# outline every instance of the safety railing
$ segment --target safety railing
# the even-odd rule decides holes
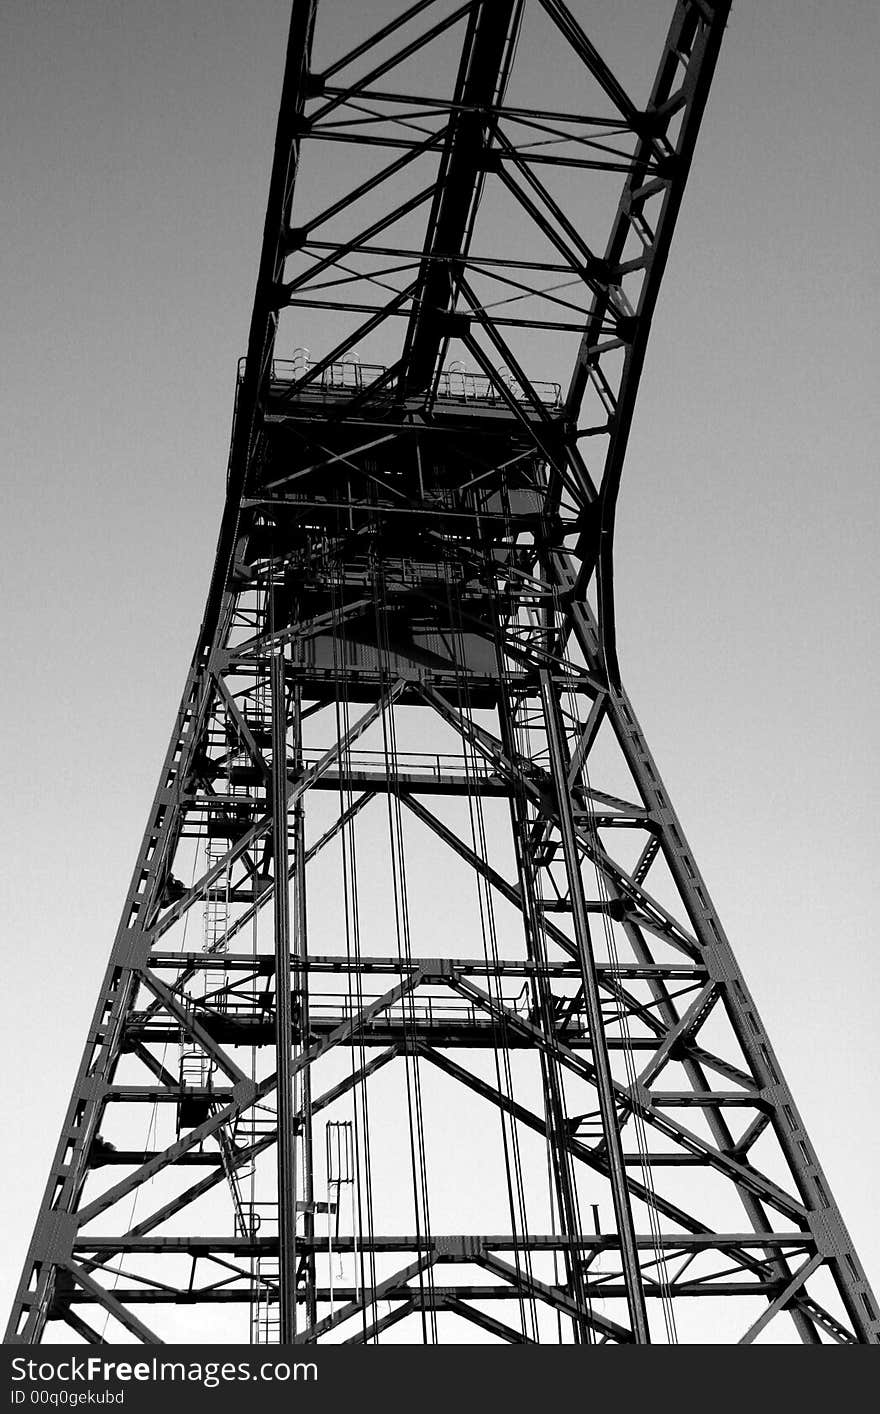
[[[417,996],[406,998],[387,1008],[376,1019],[379,1025],[389,1022],[398,1025],[408,1024],[431,1029],[446,1025],[465,1026],[492,1025],[492,1013],[477,1003],[457,997],[447,996]],[[355,996],[344,993],[309,992],[309,1012],[312,1025],[321,1021],[341,1024],[351,1020],[378,999],[380,994]],[[524,1017],[528,1010],[528,1002],[524,990],[519,996],[503,1000],[506,1009]]]
[[[438,398],[465,403],[475,402],[505,405],[507,398],[497,384],[487,376],[452,366],[440,373],[438,385]],[[561,388],[559,384],[548,382],[531,382],[528,390],[510,376],[502,373],[501,380],[509,397],[518,402],[531,403],[533,393],[541,404],[549,408],[558,408],[561,404]]]
[[[507,372],[502,371],[498,377],[504,388],[487,375],[470,371],[454,363],[440,373],[437,386],[438,401],[463,405],[474,404],[498,408],[507,405],[511,399],[519,403],[530,404],[535,397],[545,409],[559,409],[562,405],[561,385],[546,381],[532,381],[526,389]],[[303,385],[303,392],[310,395],[356,393],[368,388],[382,378],[387,371],[386,365],[361,362],[355,357],[330,362]],[[307,349],[297,349],[292,359],[277,359],[272,362],[270,380],[271,392],[281,397],[315,367]],[[239,361],[239,380],[244,376],[245,359]]]
[[[384,778],[388,773],[427,776],[439,782],[451,779],[459,781],[483,780],[498,773],[486,758],[472,759],[459,754],[411,752],[386,752],[379,750],[355,749],[343,754],[346,770]],[[329,748],[311,747],[303,749],[303,763],[306,771],[324,758]],[[338,757],[328,768],[331,773],[339,769]]]

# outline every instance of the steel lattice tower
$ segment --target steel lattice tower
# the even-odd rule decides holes
[[[347,24],[333,23],[333,0],[294,0],[254,311],[237,389],[226,502],[204,620],[7,1332],[7,1341],[455,1342],[878,1341],[877,1306],[622,684],[615,645],[612,548],[615,505],[648,333],[729,8],[725,0],[677,0],[647,101],[639,107],[601,56],[588,25],[561,0],[420,0],[413,5],[345,7]],[[547,44],[567,57],[549,85],[524,59]],[[568,386],[546,380],[570,346]]]

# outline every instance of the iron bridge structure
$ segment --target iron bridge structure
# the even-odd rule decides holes
[[[878,1343],[877,1305],[621,679],[614,631],[614,512],[647,339],[730,7],[724,0],[632,4],[615,32],[612,7],[552,0],[418,0],[414,4],[294,0],[252,319],[237,383],[225,505],[204,617],[13,1309],[6,1342],[441,1343]]]

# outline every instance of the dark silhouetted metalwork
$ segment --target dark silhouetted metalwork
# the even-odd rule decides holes
[[[10,1323],[12,1343],[75,1334],[85,1340],[293,1342],[480,1339],[513,1342],[878,1341],[875,1302],[620,679],[613,612],[613,516],[648,333],[727,16],[722,0],[677,0],[647,102],[637,105],[564,0],[420,0],[381,24],[363,7],[295,0],[251,329],[238,380],[226,502],[205,616]]]

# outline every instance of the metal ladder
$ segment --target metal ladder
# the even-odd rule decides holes
[[[278,1199],[260,1200],[255,1197],[256,1158],[252,1157],[237,1169],[235,1174],[238,1197],[236,1205],[236,1221],[242,1236],[254,1242],[258,1236],[275,1238],[275,1252],[255,1255],[251,1259],[250,1338],[252,1344],[278,1344],[280,1331],[278,1229]],[[277,1129],[277,1113],[271,1105],[259,1102],[239,1116],[235,1126],[234,1141],[236,1149],[251,1149],[262,1140],[274,1135]],[[242,1197],[242,1186],[250,1180],[251,1189],[248,1199]]]
[[[274,1252],[256,1256],[253,1260],[250,1314],[250,1343],[256,1345],[278,1344],[280,1337],[280,1259],[277,1248],[278,1228],[278,1201],[252,1201],[246,1207],[250,1238],[254,1240],[258,1236],[275,1238],[276,1248]]]
[[[201,952],[206,955],[222,954],[227,951],[226,937],[230,920],[229,896],[231,868],[227,868],[206,890],[203,907],[203,931]],[[200,1047],[187,1038],[182,1030],[179,1064],[181,1090],[209,1090],[216,1066]],[[211,833],[211,815],[209,814],[205,852],[206,871],[210,871],[228,853],[228,844],[226,840]],[[207,989],[207,969],[201,969],[190,997],[195,1007],[199,999],[203,1000]],[[188,1120],[197,1117],[198,1111],[195,1105],[188,1106],[183,1098],[178,1110],[178,1128],[189,1127]],[[219,798],[217,814],[223,814],[222,801],[236,793],[232,784],[227,779],[226,792]],[[218,724],[228,739],[229,725],[225,717]]]
[[[354,1201],[355,1166],[354,1129],[352,1121],[328,1121],[325,1132],[325,1147],[327,1190],[328,1276],[330,1308],[331,1315],[335,1310],[334,1287],[334,1259],[333,1240],[340,1237],[340,1228],[342,1212],[342,1194],[344,1187],[349,1189],[353,1209]],[[355,1289],[357,1288],[358,1256],[357,1249],[353,1246],[352,1257]],[[352,1211],[352,1236],[355,1236],[354,1215]]]

